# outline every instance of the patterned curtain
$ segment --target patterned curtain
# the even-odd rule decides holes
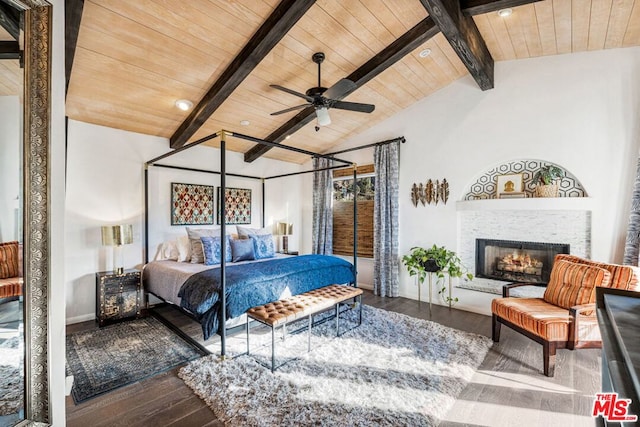
[[[313,218],[312,253],[317,254],[332,254],[332,242],[333,224],[332,205],[333,187],[331,170],[314,171],[313,186]],[[313,168],[317,169],[331,166],[331,161],[327,159],[317,157],[313,159]]]
[[[399,172],[399,157],[400,141],[376,147],[374,152],[375,178],[374,225],[374,294],[382,296],[397,297],[399,286],[398,236],[399,232],[398,222]]]
[[[639,157],[637,167],[637,173],[634,185],[634,189],[632,195],[632,203],[626,240],[625,245],[624,258],[623,263],[626,265],[638,266],[640,247],[640,159]]]

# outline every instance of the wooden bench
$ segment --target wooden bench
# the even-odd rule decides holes
[[[308,352],[311,348],[311,338],[312,316],[335,307],[336,335],[340,337],[339,322],[339,307],[341,303],[353,298],[358,298],[359,306],[359,318],[358,327],[362,322],[362,290],[353,286],[341,285],[330,285],[328,286],[290,297],[274,302],[252,308],[247,311],[247,323],[246,327],[247,337],[247,355],[250,351],[249,340],[249,321],[252,319],[270,327],[272,336],[271,361],[271,371],[275,371],[275,331],[278,326],[282,326],[284,332],[286,332],[286,325],[296,320],[308,317]]]

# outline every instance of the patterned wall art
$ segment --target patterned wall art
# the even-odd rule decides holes
[[[485,172],[474,182],[469,187],[464,197],[465,200],[493,199],[497,198],[497,180],[499,175],[518,174],[522,174],[524,184],[523,191],[527,197],[535,197],[535,192],[536,184],[533,180],[533,175],[542,167],[550,165],[559,167],[564,171],[564,175],[559,181],[558,197],[587,197],[587,193],[582,185],[576,177],[564,168],[553,163],[539,160],[525,159],[508,162],[491,169]]]
[[[225,188],[226,224],[251,224],[251,189]],[[221,198],[221,187],[217,187],[218,199],[217,223],[221,224],[220,216]]]
[[[436,205],[439,203],[446,204],[449,197],[449,185],[445,177],[441,181],[437,179],[436,180],[428,179],[425,184],[421,183],[418,184],[414,183],[411,189],[411,197],[412,203],[416,208],[419,202],[424,206],[432,204]]]
[[[196,225],[213,224],[213,186],[178,183],[171,183],[171,225]]]

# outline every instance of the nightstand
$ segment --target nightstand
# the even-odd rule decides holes
[[[133,269],[118,273],[112,271],[96,273],[96,318],[100,327],[106,324],[125,319],[141,317],[141,311],[143,299],[143,292],[141,282],[141,271]]]

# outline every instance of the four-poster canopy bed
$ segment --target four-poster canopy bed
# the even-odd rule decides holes
[[[211,135],[147,161],[144,168],[144,221],[145,289],[164,300],[170,302],[180,301],[181,308],[201,322],[205,339],[217,332],[221,338],[220,354],[222,358],[226,355],[227,320],[238,317],[252,307],[277,300],[285,292],[295,295],[325,286],[338,283],[357,286],[357,203],[354,203],[353,242],[353,265],[337,257],[318,255],[306,255],[284,259],[261,260],[251,263],[249,267],[238,265],[227,266],[228,254],[226,221],[220,221],[219,237],[220,245],[220,263],[213,268],[200,268],[189,271],[170,271],[159,262],[149,263],[149,167],[157,167],[215,174],[220,176],[220,194],[226,194],[226,176],[258,180],[262,181],[261,226],[265,227],[265,181],[269,180],[314,172],[353,166],[354,195],[357,176],[356,166],[353,162],[337,158],[329,154],[321,154],[298,148],[275,143],[238,133],[222,130]],[[231,173],[226,170],[226,141],[229,136],[269,146],[327,159],[340,164],[305,171],[261,177]],[[220,137],[220,171],[214,171],[162,164],[157,163],[182,151]],[[219,217],[226,218],[226,203],[218,203]],[[174,282],[158,284],[163,276],[172,276]],[[156,277],[156,282],[147,281],[148,277]],[[181,289],[176,293],[178,285]]]

